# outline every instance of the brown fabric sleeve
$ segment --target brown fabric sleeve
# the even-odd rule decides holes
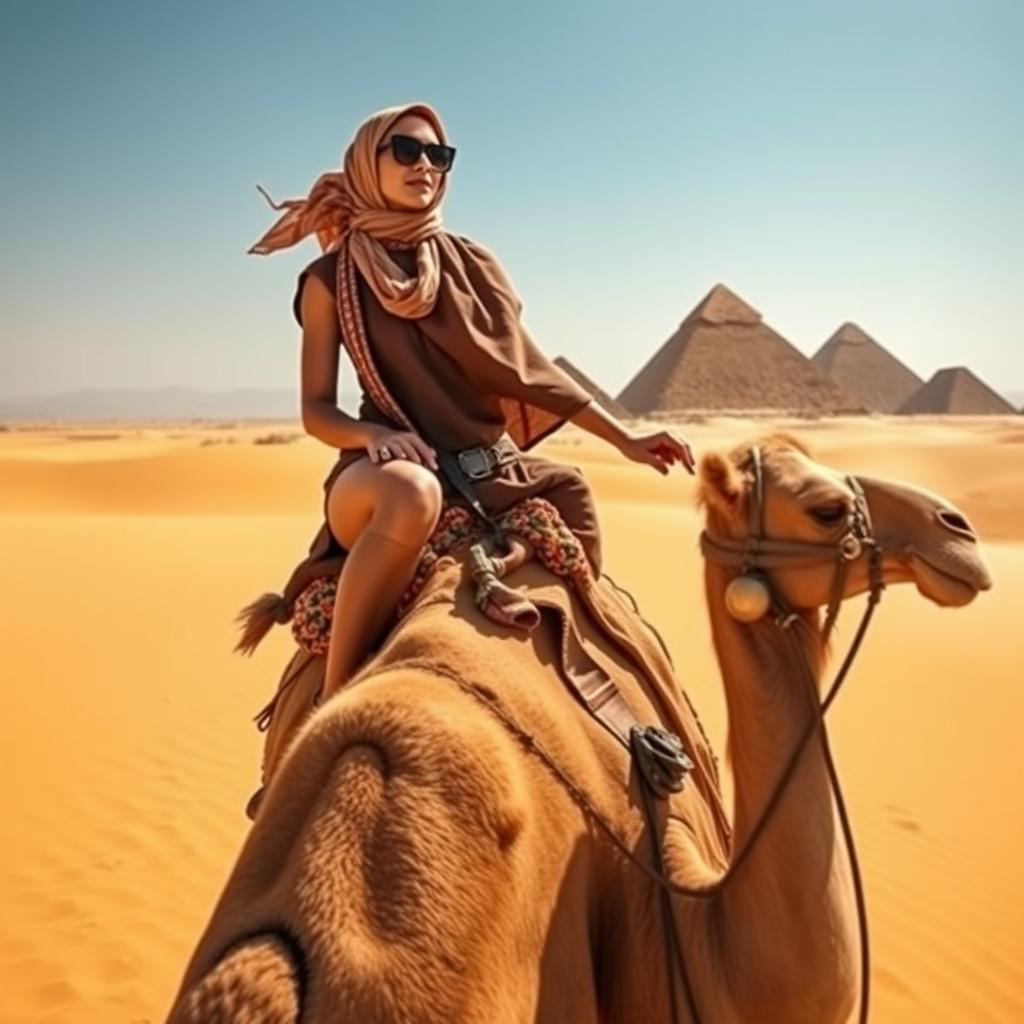
[[[476,311],[480,328],[471,330],[473,348],[465,353],[467,372],[501,398],[535,407],[563,420],[569,418],[592,400],[591,394],[546,356],[521,320],[522,302],[508,276],[493,253],[481,244],[463,236],[454,236],[473,258],[464,265],[470,285],[485,304],[484,310]],[[482,321],[489,313],[489,324]],[[519,415],[530,415],[525,409]]]
[[[298,276],[292,305],[293,315],[300,327],[302,326],[301,313],[301,297],[306,278],[309,274],[313,274],[322,280],[331,293],[335,294],[336,284],[337,251],[333,251],[316,258],[303,269]]]

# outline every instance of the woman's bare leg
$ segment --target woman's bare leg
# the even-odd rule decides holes
[[[443,504],[440,482],[432,470],[404,458],[376,464],[366,457],[345,468],[333,485],[327,503],[328,524],[348,552],[338,579],[321,702],[337,691],[360,665],[396,609],[397,603],[412,579],[424,545],[437,522]]]

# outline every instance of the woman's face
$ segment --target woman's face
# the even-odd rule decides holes
[[[421,152],[415,163],[407,166],[396,162],[390,146],[390,137],[395,134],[411,136],[425,143],[440,143],[439,139],[431,124],[417,114],[407,114],[394,123],[382,139],[380,145],[388,144],[386,149],[377,152],[377,164],[380,186],[388,205],[392,208],[414,210],[423,209],[429,205],[441,184],[442,173],[431,165],[425,152]]]

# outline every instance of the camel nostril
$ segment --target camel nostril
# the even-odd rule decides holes
[[[944,526],[973,540],[977,539],[975,531],[961,514],[950,510],[938,510],[937,517]]]

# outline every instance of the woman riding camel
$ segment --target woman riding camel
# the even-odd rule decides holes
[[[579,540],[594,576],[601,574],[600,531],[591,492],[579,469],[525,452],[569,420],[614,445],[626,458],[651,465],[665,475],[676,460],[693,473],[694,459],[688,443],[668,430],[634,436],[592,400],[592,396],[541,352],[520,320],[521,301],[495,256],[477,241],[442,229],[440,209],[455,155],[437,112],[426,103],[387,107],[371,115],[359,127],[345,151],[342,170],[322,173],[306,198],[270,204],[286,211],[248,252],[266,255],[315,233],[323,253],[300,272],[292,309],[302,329],[301,410],[305,430],[340,453],[324,484],[324,520],[304,560],[296,567],[282,594],[265,594],[241,612],[246,624],[238,649],[251,651],[274,622],[289,621],[297,595],[319,577],[337,577],[320,703],[341,688],[375,647],[410,582],[445,504],[457,504],[464,493],[449,479],[444,452],[471,474],[473,492],[486,514],[496,515],[524,498],[544,496]],[[353,363],[363,392],[357,418],[338,409],[339,352],[343,344]]]

